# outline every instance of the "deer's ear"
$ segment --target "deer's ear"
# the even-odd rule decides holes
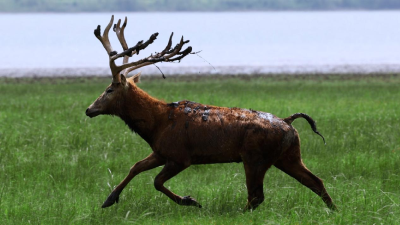
[[[139,73],[127,79],[130,80],[134,83],[139,83],[140,81],[141,72],[139,72]]]
[[[127,80],[125,76],[124,74],[123,76],[122,72],[120,75],[121,79],[121,83],[124,87],[126,85],[127,81]]]

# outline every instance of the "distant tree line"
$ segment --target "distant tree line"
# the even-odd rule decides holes
[[[0,0],[0,12],[90,12],[113,11],[261,11],[284,10],[375,10],[400,9],[400,0]]]

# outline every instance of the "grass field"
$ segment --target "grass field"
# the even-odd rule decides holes
[[[202,209],[177,205],[153,188],[153,180],[161,168],[143,173],[136,177],[121,194],[120,203],[109,208],[101,209],[101,205],[110,193],[112,187],[121,181],[135,162],[147,156],[152,150],[138,135],[134,135],[118,117],[101,116],[91,119],[85,116],[85,110],[101,93],[112,79],[0,80],[0,224],[123,224],[127,223],[146,224],[400,224],[400,76],[357,77],[339,76],[320,77],[316,76],[290,77],[234,77],[219,79],[214,77],[198,78],[194,81],[189,78],[145,79],[139,86],[152,95],[170,102],[184,99],[220,106],[249,108],[269,112],[283,118],[297,112],[307,113],[317,121],[317,127],[327,140],[326,147],[319,136],[314,134],[305,120],[299,119],[293,123],[301,135],[303,160],[308,168],[323,180],[339,211],[331,214],[319,197],[290,177],[275,168],[268,170],[264,184],[266,200],[256,211],[242,213],[247,197],[243,167],[241,163],[192,166],[165,184],[178,195],[192,195],[203,205]]]

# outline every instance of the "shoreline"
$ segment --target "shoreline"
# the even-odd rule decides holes
[[[168,66],[158,65],[159,69],[154,66],[143,68],[137,71],[146,76],[162,76],[162,73],[168,76],[209,76],[244,75],[248,76],[263,75],[318,75],[341,74],[367,75],[372,74],[396,74],[400,73],[400,65],[396,64],[374,65],[300,65],[254,66]],[[105,77],[110,76],[110,71],[109,67],[73,68],[65,68],[0,68],[0,78],[40,78],[63,77]],[[136,74],[133,71],[130,75]]]
[[[216,74],[200,74],[202,75],[195,74],[187,75],[172,74],[166,75],[164,80],[161,74],[148,76],[147,74],[141,76],[141,82],[148,82],[156,81],[165,82],[193,82],[209,80],[238,80],[247,81],[260,79],[264,80],[268,80],[272,82],[306,81],[314,81],[318,82],[329,81],[353,81],[357,82],[364,81],[369,82],[373,81],[392,82],[398,82],[400,77],[400,73],[370,73],[366,74],[342,73],[331,73],[319,74],[315,73],[303,74],[275,74],[272,73],[268,74],[255,74],[251,75],[241,74],[226,74],[222,75]],[[0,77],[0,84],[29,83],[35,83],[48,84],[86,82],[95,83],[108,83],[111,79],[111,75],[107,76],[58,76],[38,77],[40,76],[32,77]]]

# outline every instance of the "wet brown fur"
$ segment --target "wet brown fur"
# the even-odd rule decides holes
[[[137,133],[149,144],[153,151],[148,157],[136,163],[131,169],[128,175],[113,191],[101,207],[108,207],[117,202],[122,191],[132,178],[141,172],[165,165],[161,172],[156,177],[154,183],[156,189],[162,192],[175,202],[181,205],[202,206],[191,196],[182,197],[165,188],[163,184],[168,180],[191,165],[200,164],[243,162],[245,171],[248,194],[246,209],[254,209],[264,201],[263,186],[263,181],[266,171],[273,165],[284,172],[293,177],[319,195],[329,208],[336,209],[321,180],[310,172],[301,161],[299,134],[290,122],[305,114],[296,114],[285,119],[281,119],[271,114],[247,109],[221,107],[206,105],[185,100],[168,104],[152,97],[136,86],[134,78],[117,84],[111,84],[106,90],[87,110],[87,115],[93,117],[102,114],[109,114],[119,116],[129,127],[133,131]],[[109,88],[113,89],[112,96],[106,93]]]

